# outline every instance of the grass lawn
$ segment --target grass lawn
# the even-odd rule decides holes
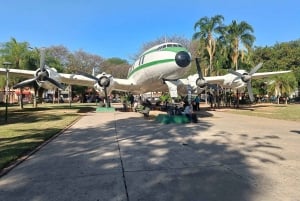
[[[280,119],[292,121],[299,121],[300,123],[300,104],[256,104],[252,106],[242,106],[238,109],[223,109],[227,112],[238,114],[263,117],[275,119]]]
[[[23,110],[20,110],[18,106],[8,107],[8,122],[5,124],[5,107],[0,107],[0,170],[27,153],[33,150],[42,143],[53,136],[79,118],[81,114],[90,111],[95,111],[97,105],[93,104],[71,104],[71,108],[69,104],[39,104],[38,108],[34,108],[30,105],[25,105]]]

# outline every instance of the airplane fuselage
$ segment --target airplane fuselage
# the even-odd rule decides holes
[[[104,88],[99,81],[101,78],[106,77],[109,81],[109,85],[106,89],[109,95],[113,90],[122,91],[130,91],[134,93],[143,93],[153,91],[167,91],[168,87],[164,84],[164,80],[176,80],[183,77],[185,72],[187,71],[187,67],[189,67],[191,62],[191,55],[188,50],[178,43],[167,42],[162,44],[157,45],[145,51],[133,64],[129,69],[127,79],[121,79],[115,78],[111,75],[104,72],[97,75],[93,85],[96,91],[97,91],[104,95]]]
[[[176,80],[182,77],[187,70],[190,65],[191,59],[191,54],[183,47],[177,43],[165,43],[153,47],[143,53],[134,63],[129,70],[127,80],[129,84],[126,88],[118,87],[114,88],[114,79],[111,75],[111,83],[108,88],[109,94],[113,89],[119,90],[130,91],[136,93],[143,93],[151,91],[165,91],[169,88],[164,84],[163,80]],[[96,85],[94,86],[96,90],[102,89],[101,87]]]

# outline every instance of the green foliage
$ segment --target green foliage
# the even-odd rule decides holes
[[[192,52],[194,56],[200,57],[202,71],[206,72],[209,67],[211,58],[212,60],[211,75],[222,75],[227,73],[226,69],[231,68],[250,70],[260,62],[264,63],[259,72],[286,70],[293,70],[293,76],[289,74],[289,82],[286,80],[279,80],[282,75],[274,78],[275,82],[281,82],[283,93],[289,94],[298,86],[300,89],[300,39],[295,41],[286,42],[282,43],[278,43],[270,47],[258,47],[252,48],[253,42],[255,41],[254,28],[244,20],[239,23],[235,20],[227,26],[220,23],[223,19],[221,17],[217,24],[213,24],[213,18],[204,17],[195,23],[194,29],[201,29],[193,34],[193,39],[198,39],[197,51]],[[215,36],[220,36],[217,38],[216,51],[208,53],[208,50],[212,37],[211,33],[215,33]],[[254,87],[253,89],[255,94],[266,94],[266,89],[261,88],[260,83],[254,83]],[[196,73],[196,68],[193,64],[189,73]],[[282,79],[286,79],[284,75]]]
[[[258,47],[254,50],[253,55],[253,60],[257,62],[257,63],[262,61],[264,64],[261,70],[262,71],[269,71],[288,70],[292,70],[296,80],[298,83],[300,80],[300,38],[299,40],[282,43],[275,44],[274,46],[268,47]]]
[[[194,29],[201,29],[193,34],[193,39],[200,39],[200,44],[204,39],[205,43],[205,48],[200,48],[197,55],[203,55],[206,59],[209,66],[210,75],[219,75],[225,72],[221,69],[226,69],[234,67],[237,69],[238,68],[244,67],[245,64],[251,64],[251,48],[256,37],[252,34],[254,30],[251,25],[244,21],[238,23],[234,19],[231,24],[227,25],[227,26],[222,23],[225,18],[221,15],[217,15],[211,18],[204,17],[195,23]],[[217,41],[213,36],[217,37]]]
[[[206,74],[211,75],[211,73],[213,69],[213,61],[216,50],[216,40],[213,36],[213,34],[219,33],[218,31],[222,25],[224,18],[222,15],[217,15],[215,16],[210,18],[206,17],[201,18],[196,22],[194,26],[194,30],[198,30],[196,29],[199,28],[199,32],[194,33],[193,37],[194,41],[196,39],[200,39],[200,43],[205,40],[205,51],[208,55],[209,61],[208,73],[207,74],[204,70],[206,76]]]
[[[110,58],[104,61],[103,62],[101,66],[101,71],[105,72],[114,76],[115,77],[122,78],[126,78],[128,74],[128,69],[129,71],[130,66],[127,61],[127,60],[122,59],[118,58],[114,57],[116,58]]]
[[[159,98],[161,102],[171,102],[172,99],[169,93],[163,93]]]
[[[120,58],[114,57],[112,58],[106,59],[105,63],[106,62],[108,64],[117,65],[124,64],[128,64],[127,60],[122,59]]]
[[[268,92],[271,94],[279,95],[285,97],[287,97],[296,90],[297,82],[294,74],[293,73],[289,73],[287,74],[286,74],[274,76],[273,81],[268,87]]]

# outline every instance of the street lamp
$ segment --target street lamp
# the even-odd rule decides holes
[[[8,84],[8,78],[9,66],[13,65],[9,62],[4,62],[3,65],[6,69],[6,80],[5,95],[5,108],[6,106],[5,113],[5,123],[7,123],[8,115],[8,95],[9,91]]]

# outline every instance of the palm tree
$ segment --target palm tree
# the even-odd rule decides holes
[[[3,44],[1,48],[1,53],[6,59],[8,61],[12,62],[13,66],[17,69],[24,68],[26,62],[26,55],[28,52],[29,43],[25,42],[19,43],[15,38],[11,38],[11,40],[10,41]],[[21,95],[20,102],[20,108],[23,109],[22,92],[22,88],[20,91],[20,97]]]
[[[200,19],[195,23],[194,28],[195,32],[198,27],[200,29],[199,32],[194,33],[193,38],[194,39],[196,39],[205,40],[206,48],[207,51],[209,55],[209,70],[208,74],[210,75],[212,68],[213,59],[216,49],[216,41],[214,37],[213,36],[214,33],[218,33],[218,31],[217,31],[222,24],[224,17],[221,15],[217,15],[215,16],[210,18],[206,17],[204,17]]]
[[[247,22],[243,21],[239,23],[238,24],[236,20],[233,20],[232,23],[225,28],[225,34],[224,38],[229,42],[231,48],[231,52],[230,56],[234,65],[236,70],[238,69],[238,59],[240,55],[240,44],[241,44],[249,51],[251,48],[255,40],[255,36],[251,34],[254,32],[254,31],[251,25],[250,26]]]
[[[15,38],[10,38],[12,39],[8,42],[4,43],[1,51],[4,56],[5,57],[11,62],[12,62],[14,67],[18,69],[23,67],[24,65],[25,60],[25,56],[28,51],[29,44],[26,42],[19,43]]]
[[[275,95],[277,98],[277,103],[279,103],[279,99],[280,97],[284,97],[285,99],[285,103],[287,104],[288,97],[295,91],[297,84],[297,82],[294,74],[293,73],[289,73],[289,74],[282,75],[274,77],[274,81],[268,86],[268,90],[270,94]]]

